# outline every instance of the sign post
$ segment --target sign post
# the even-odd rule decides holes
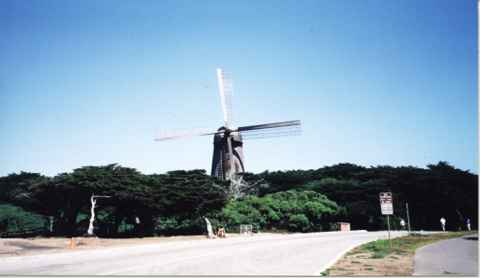
[[[392,193],[390,192],[381,192],[379,195],[380,202],[382,214],[387,216],[388,238],[390,247],[390,250],[392,246],[390,238],[390,230],[389,215],[393,215],[393,204]]]

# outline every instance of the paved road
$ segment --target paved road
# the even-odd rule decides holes
[[[314,275],[328,267],[340,256],[354,246],[380,238],[386,238],[387,232],[369,232],[355,231],[353,232],[336,232],[284,235],[257,235],[249,237],[241,237],[225,239],[174,242],[111,248],[29,256],[0,258],[0,274],[35,275],[209,275],[246,275]],[[392,232],[392,236],[404,235],[404,232]]]
[[[457,274],[477,276],[478,274],[478,235],[472,235],[459,238],[445,240],[425,246],[417,250],[414,260],[414,275],[436,275]]]

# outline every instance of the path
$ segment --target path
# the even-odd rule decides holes
[[[423,247],[417,250],[414,259],[414,275],[447,275],[449,274],[472,275],[478,276],[478,235],[469,235],[464,237],[440,241]]]

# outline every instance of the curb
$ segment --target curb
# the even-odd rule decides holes
[[[352,244],[352,245],[348,247],[333,259],[324,266],[321,270],[317,271],[312,275],[317,276],[321,276],[321,273],[332,266],[347,253],[353,249],[366,243],[375,241],[381,239],[384,237],[385,237],[386,240],[386,234],[385,236],[379,236],[378,235],[376,239],[369,240],[371,241],[361,242],[356,244]],[[366,233],[366,230],[362,230],[360,231],[365,231]],[[396,236],[392,237],[395,238],[396,238]]]
[[[352,250],[356,247],[361,245],[365,243],[360,243],[358,244],[354,244],[348,247],[343,251],[336,257],[326,264],[321,270],[317,271],[312,275],[314,276],[321,276],[321,273],[332,266],[347,253]]]

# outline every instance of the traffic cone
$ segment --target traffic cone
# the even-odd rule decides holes
[[[70,241],[69,248],[70,249],[74,249],[76,247],[76,243],[73,237],[72,237]]]

